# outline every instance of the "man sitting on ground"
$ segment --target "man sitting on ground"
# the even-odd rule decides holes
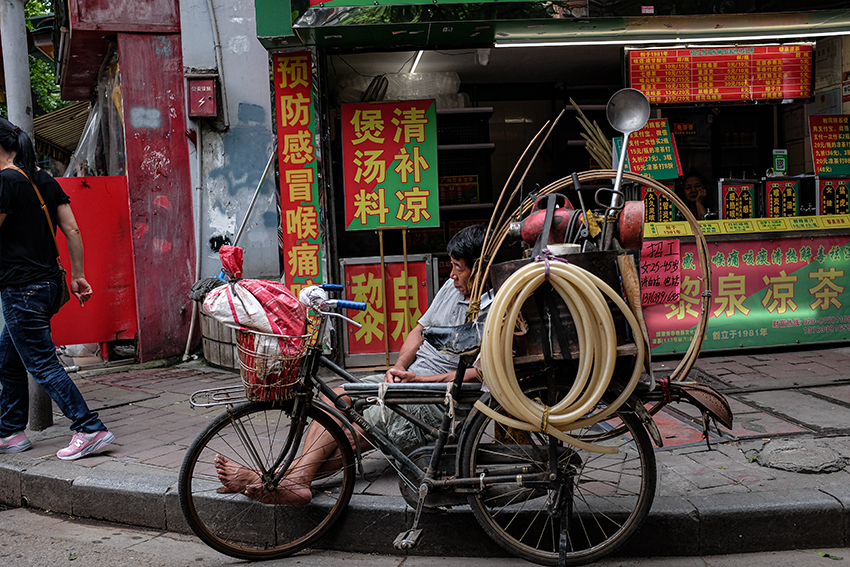
[[[426,312],[405,339],[396,362],[385,374],[365,378],[363,382],[449,382],[453,380],[459,360],[457,356],[440,352],[422,338],[422,329],[432,326],[456,326],[464,323],[469,304],[471,268],[480,255],[486,230],[482,225],[474,225],[459,231],[447,245],[452,267],[450,278],[440,289]],[[339,468],[333,454],[338,452],[330,433],[315,423],[305,434],[302,453],[293,463],[273,494],[266,490],[255,471],[217,454],[215,461],[216,470],[225,492],[241,492],[253,499],[268,503],[302,505],[309,503],[312,498],[311,484],[316,474],[331,472]],[[407,453],[427,443],[420,430],[393,411],[385,411],[377,406],[369,406],[363,413],[365,420],[390,438],[397,447]],[[441,407],[433,404],[418,404],[404,408],[433,427],[440,425],[444,411]],[[479,382],[477,370],[470,367],[463,378],[465,382]],[[370,446],[362,435],[358,435],[361,448],[366,449]],[[481,301],[482,310],[489,302],[489,293]]]

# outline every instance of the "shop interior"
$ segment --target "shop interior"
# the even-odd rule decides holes
[[[440,256],[452,234],[467,224],[486,221],[501,190],[525,148],[543,126],[567,109],[523,182],[523,195],[572,173],[600,167],[587,152],[581,126],[570,100],[574,100],[590,120],[596,122],[609,138],[620,135],[608,123],[604,107],[611,95],[626,85],[623,46],[599,45],[593,46],[469,49],[367,53],[333,53],[326,58],[332,139],[336,131],[340,104],[362,101],[365,92],[368,100],[392,100],[396,98],[437,98],[439,175],[477,175],[478,194],[453,195],[440,205],[441,229],[410,230],[407,253],[430,253]],[[683,172],[700,172],[714,188],[719,178],[760,179],[772,165],[772,149],[785,148],[789,150],[787,175],[805,174],[812,163],[805,149],[805,104],[757,104],[750,103],[709,106],[652,106],[652,118],[669,118],[671,130],[676,122],[690,125],[686,132],[674,135]],[[378,256],[378,239],[372,231],[364,231],[355,239],[337,237],[339,257]],[[385,239],[385,255],[402,254],[401,238]],[[335,179],[341,179],[341,153],[332,150]],[[333,187],[336,202],[342,203],[342,187]],[[801,215],[811,208],[803,198]],[[380,76],[388,79],[382,87]],[[341,235],[341,224],[335,230]]]

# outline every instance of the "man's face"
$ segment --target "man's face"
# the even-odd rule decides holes
[[[469,289],[469,279],[471,275],[471,270],[463,259],[459,259],[451,258],[451,264],[452,268],[450,276],[457,290],[462,293],[465,299],[469,299],[470,290]]]

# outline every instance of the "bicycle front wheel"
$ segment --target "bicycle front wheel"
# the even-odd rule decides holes
[[[316,407],[310,407],[303,436],[296,446],[293,428],[298,425],[288,410],[278,404],[259,402],[243,404],[229,410],[211,423],[192,444],[185,457],[179,476],[179,498],[184,515],[190,527],[199,538],[217,551],[238,559],[261,560],[284,557],[302,550],[323,535],[342,514],[352,495],[355,479],[354,459],[350,441],[334,419]],[[227,492],[217,473],[215,462],[217,454],[225,458],[227,463],[239,471],[240,479],[256,480],[255,486],[260,486],[264,473],[266,479],[284,472],[280,480],[267,485],[261,496],[248,491],[254,498],[240,492]],[[302,463],[322,454],[318,473],[311,484],[312,498],[299,496],[296,506],[287,490]],[[312,440],[307,431],[318,426],[327,432]],[[285,472],[281,470],[294,450],[296,459]],[[231,483],[231,490],[244,485]]]
[[[462,452],[463,476],[482,479],[482,489],[467,497],[476,518],[490,537],[511,553],[526,560],[543,565],[557,565],[564,532],[565,565],[581,565],[598,560],[612,552],[634,533],[649,511],[655,494],[656,470],[654,455],[647,432],[633,414],[621,412],[594,426],[568,433],[586,441],[619,449],[616,454],[593,453],[567,445],[548,435],[524,432],[507,428],[479,412],[473,419]],[[534,486],[523,486],[514,482],[486,484],[487,477],[534,474],[549,471],[557,480]]]

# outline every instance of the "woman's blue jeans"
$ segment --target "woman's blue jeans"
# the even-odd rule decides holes
[[[71,430],[88,433],[107,429],[95,413],[89,409],[82,395],[57,358],[50,328],[50,320],[60,307],[60,282],[48,280],[0,290],[5,326],[0,334],[0,421],[0,436],[5,437],[24,430],[27,424],[29,404],[27,372],[42,386],[64,414],[72,421]]]

